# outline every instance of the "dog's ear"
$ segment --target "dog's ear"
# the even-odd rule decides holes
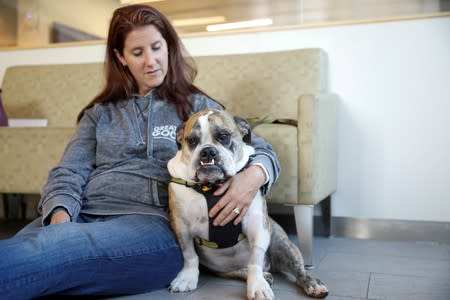
[[[181,149],[182,145],[182,141],[183,137],[184,129],[186,123],[183,123],[179,125],[176,130],[176,141],[178,149],[179,150]]]
[[[237,126],[243,137],[243,141],[248,144],[251,144],[251,128],[248,122],[243,118],[236,116],[234,116],[234,120]]]

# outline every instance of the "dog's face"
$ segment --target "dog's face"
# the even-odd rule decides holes
[[[234,175],[247,163],[249,157],[254,151],[250,145],[250,127],[244,119],[237,117],[232,117],[227,113],[223,111],[208,109],[199,112],[190,117],[186,122],[177,128],[177,142],[179,150],[176,156],[169,161],[168,168],[171,175],[191,182],[200,183],[216,183],[221,182]]]

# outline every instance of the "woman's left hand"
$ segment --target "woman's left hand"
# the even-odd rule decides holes
[[[234,176],[227,181],[213,193],[218,196],[226,192],[223,196],[209,212],[211,218],[215,217],[213,224],[223,226],[233,220],[235,225],[242,221],[250,205],[256,194],[265,181],[265,172],[258,166],[252,165]]]

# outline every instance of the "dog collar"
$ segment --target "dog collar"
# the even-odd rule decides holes
[[[208,192],[212,190],[214,187],[214,185],[210,184],[201,184],[197,183],[189,182],[185,180],[180,178],[176,178],[172,177],[170,181],[171,182],[183,185],[187,187],[200,189],[200,190],[204,192]],[[238,173],[242,172],[245,168],[247,168],[251,161],[252,162],[254,159],[254,155],[250,155],[248,160],[246,164],[242,169],[237,172]]]
[[[215,187],[211,184],[206,184],[208,185],[189,182],[180,178],[171,178],[170,182],[171,182],[183,185],[187,187],[198,189],[199,189],[203,192],[207,192],[213,189]]]

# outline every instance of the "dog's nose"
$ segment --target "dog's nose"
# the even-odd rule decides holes
[[[206,147],[200,151],[200,157],[201,161],[206,162],[208,162],[212,160],[217,156],[218,152],[214,147]]]

